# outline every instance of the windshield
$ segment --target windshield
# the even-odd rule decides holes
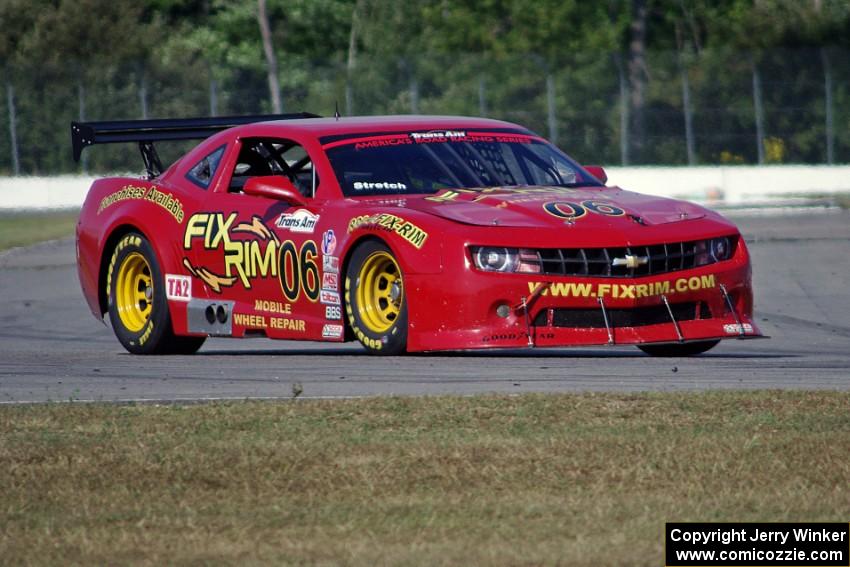
[[[440,130],[440,131],[361,136],[327,143],[324,147],[344,194],[350,196],[434,193],[442,189],[537,185],[569,187],[600,184],[555,147],[537,136],[518,133]]]

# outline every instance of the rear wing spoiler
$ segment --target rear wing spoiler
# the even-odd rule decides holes
[[[236,126],[258,122],[310,118],[318,118],[318,114],[300,113],[177,119],[130,120],[121,121],[71,122],[71,135],[74,161],[78,162],[84,149],[89,146],[97,144],[138,142],[148,175],[152,178],[162,173],[163,167],[154,147],[153,142],[198,139],[204,139],[220,131]]]

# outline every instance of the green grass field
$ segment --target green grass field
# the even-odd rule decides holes
[[[493,397],[385,398],[343,401],[252,402],[162,406],[60,404],[0,407],[0,558],[7,564],[94,564],[495,565],[662,565],[664,521],[848,521],[850,510],[850,393],[761,391],[738,393],[600,394]]]
[[[0,250],[27,245],[48,240],[73,236],[79,212],[75,210],[69,210],[51,212],[47,211],[21,212],[0,212]]]

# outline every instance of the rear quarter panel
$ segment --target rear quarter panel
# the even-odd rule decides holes
[[[94,182],[83,205],[77,228],[78,271],[83,293],[92,312],[98,318],[102,318],[105,311],[105,268],[117,238],[131,230],[139,232],[149,240],[155,251],[162,273],[181,273],[181,239],[185,220],[197,206],[197,198],[175,187],[145,180],[130,178],[108,178]]]

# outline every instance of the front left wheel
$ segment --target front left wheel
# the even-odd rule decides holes
[[[354,334],[370,354],[392,355],[404,352],[406,348],[407,330],[407,302],[405,294],[404,277],[398,262],[392,252],[385,244],[375,241],[368,241],[357,248],[353,253],[346,272],[345,285],[345,302],[347,319]]]
[[[107,281],[108,312],[115,335],[124,347],[133,354],[191,354],[198,350],[206,338],[177,336],[173,333],[162,274],[152,247],[144,236],[134,232],[122,237],[115,246],[108,268]]]

